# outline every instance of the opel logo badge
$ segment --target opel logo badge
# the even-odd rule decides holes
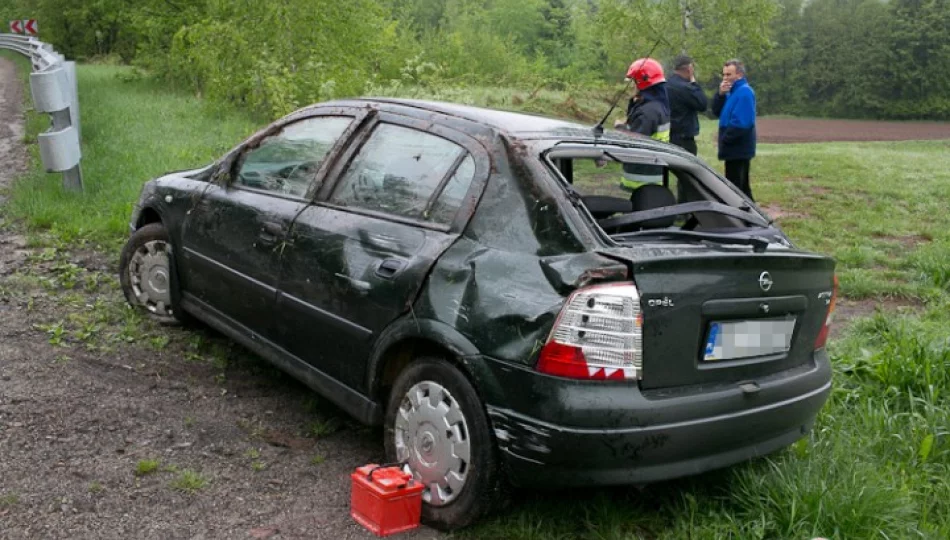
[[[769,272],[763,271],[758,278],[758,282],[760,287],[763,292],[767,292],[771,289],[773,285],[773,281]]]

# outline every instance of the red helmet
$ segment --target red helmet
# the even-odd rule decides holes
[[[666,81],[661,64],[652,58],[641,58],[634,61],[629,68],[626,77],[635,81],[636,86],[640,91],[662,82]]]

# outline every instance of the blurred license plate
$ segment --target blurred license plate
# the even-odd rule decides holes
[[[709,327],[703,361],[715,361],[754,357],[788,352],[797,318],[791,318],[763,319],[744,321],[712,322]]]

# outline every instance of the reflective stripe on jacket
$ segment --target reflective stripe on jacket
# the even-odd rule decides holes
[[[628,107],[626,124],[627,130],[665,141],[669,141],[670,116],[659,101],[651,100],[632,101]]]
[[[631,100],[628,109],[628,114],[626,128],[630,131],[642,134],[663,142],[670,142],[670,117],[660,102],[655,100]],[[663,166],[636,163],[632,164],[627,163],[623,167],[624,172],[621,178],[621,187],[627,190],[632,190],[644,183],[657,183],[662,182]]]

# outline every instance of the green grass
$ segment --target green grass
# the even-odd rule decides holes
[[[195,97],[169,92],[154,82],[135,78],[131,69],[116,66],[80,65],[77,70],[80,101],[80,121],[82,137],[82,167],[85,191],[81,193],[65,192],[62,187],[62,175],[45,173],[39,165],[38,148],[31,144],[33,169],[14,186],[8,210],[13,217],[24,219],[33,230],[47,230],[67,242],[83,239],[114,244],[128,232],[128,220],[143,183],[168,171],[198,167],[210,163],[254,131],[258,124],[239,114],[214,113]],[[37,133],[48,128],[48,117],[31,111],[28,115],[27,140],[34,141]],[[21,75],[28,73],[25,62],[17,57]]]
[[[327,418],[319,418],[311,422],[306,429],[306,436],[319,439],[320,438],[328,436],[340,430],[341,428],[341,420],[336,417],[331,417]]]
[[[938,298],[947,290],[949,273],[944,263],[950,253],[950,213],[946,212],[944,203],[950,195],[950,141],[909,141],[903,142],[763,145],[753,164],[753,189],[759,203],[777,205],[795,215],[779,220],[786,232],[803,247],[835,255],[840,265],[839,275],[843,292],[853,298],[886,295],[913,297],[925,300]]]
[[[194,471],[186,469],[180,472],[177,477],[170,482],[170,485],[173,489],[187,493],[194,493],[204,488],[207,484],[208,480],[200,474]]]
[[[521,492],[503,513],[459,534],[463,537],[620,539],[625,538],[946,538],[950,536],[950,345],[950,213],[944,209],[950,197],[950,141],[761,145],[752,166],[752,186],[760,205],[785,213],[778,221],[799,246],[836,256],[843,295],[850,299],[893,299],[916,306],[907,314],[884,309],[856,322],[830,345],[835,371],[835,389],[812,434],[787,450],[765,458],[701,476],[634,489],[599,489],[545,493]],[[81,238],[116,246],[126,234],[126,222],[142,182],[167,170],[205,165],[261,125],[238,113],[213,113],[192,97],[167,91],[150,81],[128,80],[131,71],[116,66],[79,66],[87,192],[80,195],[62,193],[60,176],[40,173],[34,146],[33,169],[13,189],[9,211],[34,230],[47,230],[62,243]],[[430,91],[391,88],[389,94],[442,99],[565,116],[578,112],[591,119],[606,111],[603,95],[510,89],[453,88]],[[49,321],[46,339],[91,340],[122,321]],[[716,124],[703,120],[699,154],[721,172],[712,142]],[[172,488],[190,492],[203,488],[207,481],[195,472],[173,470]],[[84,276],[67,265],[58,272],[56,287],[79,286]],[[332,431],[330,423],[317,420],[305,430],[316,438]],[[31,114],[27,140],[45,127],[45,117]],[[195,354],[207,353],[198,343]]]
[[[141,460],[136,464],[135,475],[138,476],[145,476],[151,474],[155,472],[159,469],[160,463],[158,460]]]

